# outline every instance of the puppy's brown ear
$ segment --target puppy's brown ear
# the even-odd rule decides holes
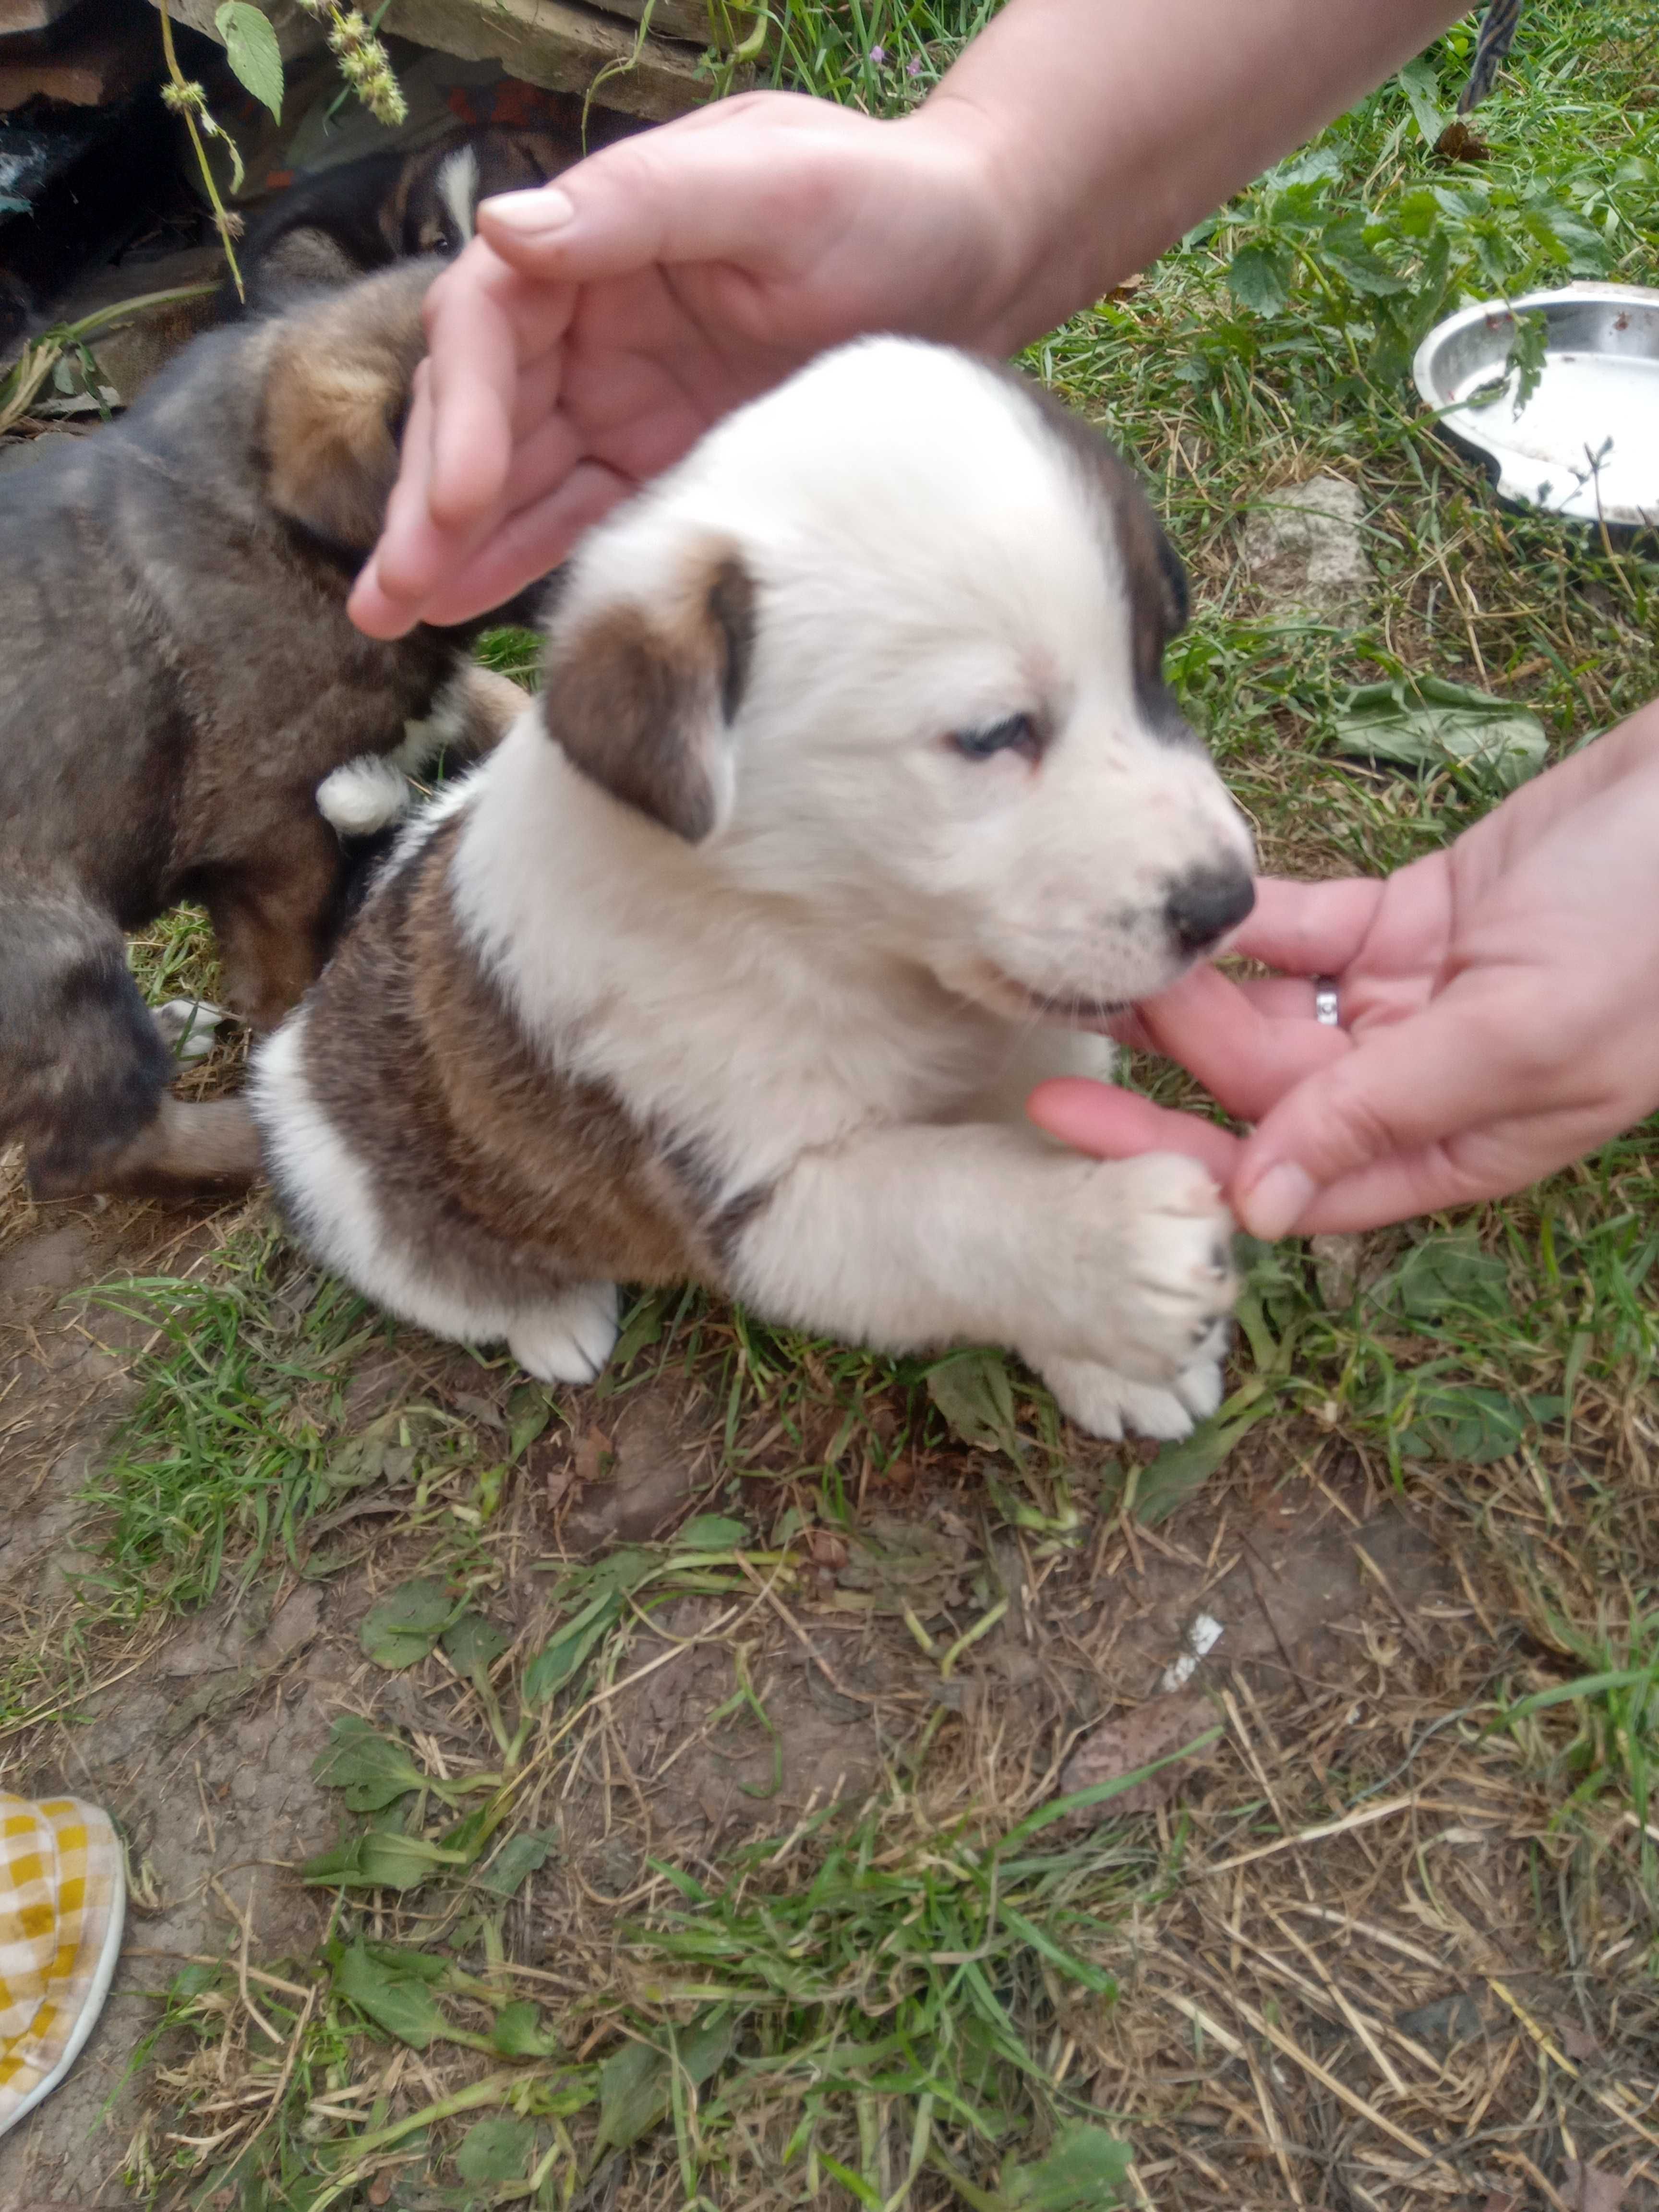
[[[733,769],[726,734],[742,702],[752,648],[755,595],[752,580],[734,548],[724,542],[705,541],[690,555],[673,588],[659,602],[623,600],[595,606],[576,601],[556,619],[543,696],[548,730],[579,770],[622,800],[694,844],[707,837],[730,813]]]
[[[326,300],[296,309],[283,318],[275,332],[266,378],[262,424],[270,498],[276,509],[331,544],[354,552],[368,550],[378,538],[398,463],[398,444],[414,374],[426,347],[420,309],[437,264],[406,264],[356,283]]]

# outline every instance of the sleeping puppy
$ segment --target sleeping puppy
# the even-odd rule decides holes
[[[123,936],[185,897],[205,903],[217,936],[229,1005],[258,1028],[276,1023],[318,973],[337,920],[346,877],[341,841],[316,804],[317,786],[344,763],[445,737],[483,750],[524,695],[468,665],[465,636],[426,629],[392,646],[362,637],[344,613],[352,574],[376,536],[398,458],[396,437],[422,343],[420,305],[434,264],[404,264],[286,319],[206,335],[189,348],[124,419],[7,478],[0,519],[0,1139],[24,1139],[35,1193],[236,1186],[256,1172],[257,1150],[243,1103],[186,1105],[167,1096],[175,1066],[128,972]]]
[[[617,1284],[700,1279],[777,1322],[897,1351],[991,1340],[1020,1352],[1086,1429],[1178,1436],[1218,1404],[1231,1279],[1229,1217],[1200,1167],[1170,1155],[1101,1165],[1048,1146],[1019,1118],[1027,1088],[1043,1075],[1106,1070],[1111,1013],[1170,984],[1249,911],[1252,853],[1247,829],[1160,679],[1164,643],[1184,619],[1184,578],[1131,473],[1092,432],[1013,374],[915,341],[881,338],[836,351],[733,416],[579,547],[550,629],[546,687],[490,759],[410,827],[323,980],[258,1057],[252,1093],[279,1204],[311,1251],[384,1306],[450,1339],[506,1341],[525,1369],[549,1381],[590,1381],[614,1344]]]
[[[250,312],[271,312],[310,290],[333,288],[403,258],[457,254],[473,234],[477,206],[485,198],[543,184],[582,158],[580,129],[563,134],[483,126],[453,131],[414,154],[392,149],[301,177],[252,211],[238,252]],[[219,296],[220,313],[233,315],[244,305],[228,283]]]

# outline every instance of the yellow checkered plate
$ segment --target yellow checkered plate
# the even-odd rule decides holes
[[[125,1905],[124,1863],[119,1844],[106,1814],[71,1798],[31,1802],[0,1791],[0,2135],[11,2127],[57,2086],[82,2051],[107,1996],[120,1948]]]

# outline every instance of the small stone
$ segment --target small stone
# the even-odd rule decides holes
[[[1301,484],[1282,487],[1263,495],[1246,520],[1242,554],[1249,579],[1274,612],[1331,620],[1352,616],[1366,604],[1376,579],[1363,539],[1364,499],[1357,485],[1332,475],[1320,475]]]
[[[1360,1285],[1360,1273],[1364,1238],[1358,1232],[1330,1232],[1310,1237],[1308,1241],[1317,1288],[1327,1313],[1340,1314],[1348,1310]]]

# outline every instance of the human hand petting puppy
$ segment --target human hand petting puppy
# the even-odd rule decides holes
[[[1243,11],[1199,0],[1103,9],[1095,0],[1012,0],[912,116],[888,123],[798,96],[768,92],[726,101],[605,149],[547,187],[484,203],[477,237],[429,297],[430,358],[403,439],[403,471],[380,546],[359,581],[351,611],[370,635],[399,636],[418,619],[453,623],[493,605],[557,563],[587,523],[683,455],[714,420],[836,343],[872,331],[932,337],[992,355],[1015,351],[1140,267],[1264,167],[1409,58],[1458,13],[1457,0],[1395,0],[1388,8],[1332,9],[1324,0],[1265,0]]]
[[[1659,1108],[1659,908],[1654,896],[1659,839],[1659,706],[1651,707],[1528,785],[1450,846],[1388,878],[1308,884],[1267,881],[1231,949],[1280,970],[1273,978],[1240,984],[1201,969],[1139,1011],[1139,1039],[1188,1066],[1231,1114],[1257,1125],[1245,1139],[1103,1085],[1067,1079],[1039,1087],[1030,1102],[1033,1118],[1048,1132],[1102,1158],[1179,1150],[1202,1162],[1224,1187],[1242,1224],[1258,1237],[1362,1229],[1521,1189],[1595,1148]],[[1340,1027],[1314,1019],[1314,976],[1336,981]]]

